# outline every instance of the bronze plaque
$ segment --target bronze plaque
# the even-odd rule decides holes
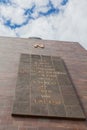
[[[59,57],[49,56],[41,55],[37,55],[21,54],[19,69],[18,73],[17,84],[15,94],[15,100],[14,102],[12,115],[17,116],[32,116],[49,117],[53,117],[67,119],[85,119],[85,115],[84,114],[77,95],[75,89],[68,72],[63,60]]]

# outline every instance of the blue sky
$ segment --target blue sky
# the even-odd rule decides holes
[[[28,37],[35,36],[40,37],[44,39],[57,40],[73,41],[80,42],[80,44],[86,48],[87,48],[87,23],[86,25],[87,21],[87,0],[43,0],[0,0],[0,36],[20,37],[26,38]]]

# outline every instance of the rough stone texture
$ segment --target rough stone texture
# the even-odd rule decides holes
[[[61,58],[57,57],[40,55],[21,54],[17,81],[15,98],[14,103],[12,115],[17,116],[17,115],[22,116],[38,116],[47,117],[64,118],[62,119],[66,118],[70,119],[71,118],[81,119],[85,119],[85,117],[81,107],[75,91],[74,88],[73,84],[71,80],[66,67],[63,60]]]
[[[87,121],[80,121],[66,120],[52,119],[30,118],[12,117],[11,115],[13,104],[14,99],[15,95],[15,91],[17,79],[18,71],[20,56],[21,53],[47,55],[60,56],[65,61],[65,65],[66,64],[76,89],[81,101],[86,117],[87,117],[87,51],[83,48],[77,43],[69,42],[65,42],[55,41],[28,39],[12,38],[8,38],[0,37],[0,130],[8,130],[6,129],[13,130],[27,130],[31,129],[35,130],[57,130],[87,130]],[[37,49],[32,46],[36,43],[41,43],[45,44],[45,48],[43,49],[37,48]],[[68,110],[70,109],[68,108],[67,108]]]

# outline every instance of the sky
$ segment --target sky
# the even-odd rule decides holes
[[[39,37],[43,39],[52,40],[68,41],[79,42],[83,47],[87,49],[87,0],[0,0],[0,36],[15,37],[25,38],[32,37]]]

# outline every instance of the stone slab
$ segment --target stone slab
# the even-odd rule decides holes
[[[85,116],[81,106],[81,104],[78,97],[76,93],[76,91],[69,74],[66,66],[63,60],[59,57],[51,56],[39,55],[21,54],[20,62],[19,67],[17,82],[15,94],[15,98],[13,108],[12,115],[15,116],[23,116],[28,117],[26,116],[49,117],[57,118],[70,119],[85,119]]]

